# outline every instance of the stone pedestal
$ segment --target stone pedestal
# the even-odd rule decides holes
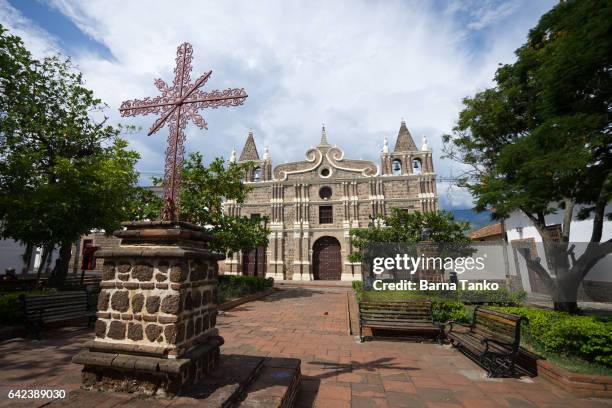
[[[155,222],[123,223],[124,228],[113,234],[122,240],[120,247],[96,252],[98,256],[104,258],[104,262],[94,339],[72,361],[84,365],[82,374],[83,386],[89,389],[135,392],[151,395],[171,395],[188,390],[196,383],[204,378],[219,364],[219,347],[224,343],[216,328],[218,261],[224,257],[207,249],[211,237],[199,227],[185,222]]]

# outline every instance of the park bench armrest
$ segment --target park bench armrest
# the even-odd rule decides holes
[[[489,343],[493,343],[502,346],[507,347],[513,350],[513,352],[515,348],[518,349],[518,348],[517,344],[509,342],[504,342],[491,338],[485,338],[481,340],[481,343],[485,345],[485,349],[483,353],[487,353],[489,348]]]
[[[444,325],[449,325],[449,329],[446,335],[450,334],[453,330],[453,326],[455,325],[467,328],[469,328],[470,327],[460,323],[459,323],[454,320],[450,320],[446,322],[442,324],[441,323],[441,327],[446,326]]]

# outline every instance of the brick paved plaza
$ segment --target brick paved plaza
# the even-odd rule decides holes
[[[218,327],[226,342],[222,349],[223,354],[238,354],[295,357],[302,359],[302,384],[297,406],[302,407],[533,407],[612,407],[607,400],[580,399],[541,379],[486,379],[484,371],[460,353],[445,346],[399,342],[375,341],[361,344],[347,333],[347,290],[343,288],[285,289],[262,300],[248,303],[219,315]],[[3,394],[0,400],[0,407],[20,405],[6,399],[6,391],[11,388],[61,388],[74,392],[66,405],[103,407],[126,406],[196,406],[193,401],[182,398],[164,401],[141,400],[128,395],[79,391],[81,366],[70,363],[71,357],[79,351],[82,343],[92,339],[92,332],[88,330],[67,329],[43,333],[43,341],[16,339],[0,343],[0,388]],[[43,406],[46,402],[24,402],[22,406]]]

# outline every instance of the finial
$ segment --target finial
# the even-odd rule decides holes
[[[325,126],[326,125],[322,124],[321,139],[320,145],[329,145],[327,138]]]
[[[401,117],[401,124],[405,125],[406,123],[404,117]]]
[[[264,151],[263,160],[269,160],[270,158],[269,150],[268,145],[265,145],[264,147]]]
[[[383,148],[382,152],[385,154],[388,154],[389,152],[389,150],[388,139],[386,135],[384,138]]]
[[[421,150],[424,151],[429,151],[431,150],[428,145],[427,141],[427,137],[424,135],[423,134],[422,141],[422,145]]]
[[[248,136],[249,134],[249,136],[253,136],[253,129],[251,128],[249,128]]]
[[[235,163],[236,161],[236,153],[235,146],[233,146],[231,154],[229,160],[230,163]]]

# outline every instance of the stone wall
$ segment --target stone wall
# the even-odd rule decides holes
[[[98,320],[96,324],[96,340],[114,343],[134,344],[167,349],[170,354],[176,354],[191,347],[200,337],[215,333],[210,332],[215,326],[217,313],[216,304],[216,261],[191,260],[186,262],[181,260],[160,258],[153,262],[127,258],[105,262],[102,274],[101,290],[98,306]]]

